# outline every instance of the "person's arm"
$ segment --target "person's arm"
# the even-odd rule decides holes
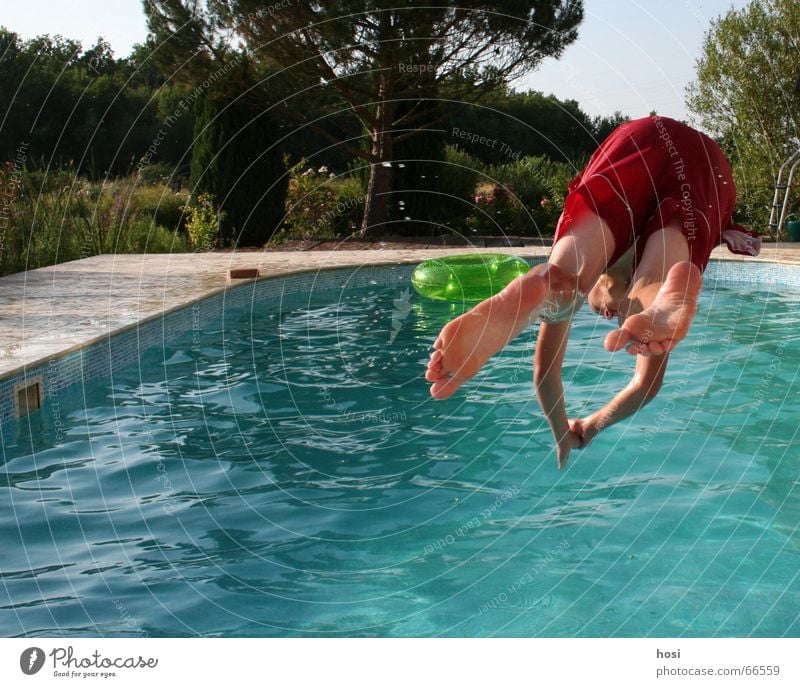
[[[571,449],[580,447],[581,439],[570,427],[565,408],[562,379],[562,367],[571,321],[566,320],[553,323],[541,322],[534,358],[534,380],[539,401],[557,444],[557,455],[559,470],[566,464]]]
[[[584,449],[600,431],[634,414],[656,396],[661,387],[668,360],[668,353],[660,356],[637,356],[634,374],[630,383],[602,408],[583,419],[572,421],[570,427],[582,438],[579,448]]]

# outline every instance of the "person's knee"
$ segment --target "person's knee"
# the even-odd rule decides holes
[[[541,304],[539,316],[545,322],[557,322],[570,319],[581,306],[586,299],[586,292],[581,290],[579,275],[562,268],[549,262],[540,273],[546,285],[546,292]]]
[[[644,279],[650,281],[663,281],[670,268],[679,262],[690,260],[690,254],[688,241],[682,230],[682,225],[677,219],[648,237],[634,279]]]
[[[580,277],[579,289],[586,293],[604,270],[615,252],[616,240],[607,222],[588,207],[576,207],[571,210],[570,227],[564,231],[559,228],[559,235],[553,246],[549,260],[550,264],[556,265],[565,270]],[[578,201],[582,200],[580,194],[575,194]]]

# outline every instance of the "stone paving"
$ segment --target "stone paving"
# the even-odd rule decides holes
[[[103,255],[7,276],[0,279],[0,380],[17,371],[86,345],[120,330],[230,287],[229,269],[257,267],[262,278],[299,272],[367,265],[415,263],[433,257],[474,252],[502,252],[527,257],[546,256],[550,249],[539,245],[510,248],[433,248],[284,252],[277,251],[146,255]],[[713,258],[800,264],[800,244],[766,244],[758,258],[742,258],[731,254],[723,247],[714,251]]]

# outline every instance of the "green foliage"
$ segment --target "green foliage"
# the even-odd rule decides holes
[[[477,184],[484,179],[485,166],[478,160],[454,146],[445,146],[444,159],[439,169],[436,181],[436,203],[442,220],[440,224],[435,224],[430,227],[430,233],[436,235],[452,231],[460,234],[466,230],[466,222],[473,210],[473,198]]]
[[[136,214],[170,230],[184,230],[186,219],[184,213],[184,208],[188,200],[188,191],[171,192],[163,183],[151,185],[137,185],[134,193],[133,200]]]
[[[439,189],[442,194],[467,203],[459,203],[460,209],[457,215],[466,215],[469,205],[472,201],[476,185],[480,181],[485,180],[485,168],[482,162],[453,146],[446,146],[445,153],[445,167],[444,174],[440,175]]]
[[[152,70],[143,66],[149,58],[149,51],[140,47],[130,59],[117,60],[104,41],[84,51],[78,42],[60,37],[40,36],[25,42],[13,32],[0,27],[0,99],[4,104],[4,116],[0,130],[0,160],[13,159],[22,141],[28,145],[28,165],[42,168],[72,166],[80,173],[95,179],[128,174],[160,135],[153,158],[175,165],[186,152],[191,142],[193,119],[191,111],[165,125],[165,103],[176,101],[186,89],[167,82],[164,76],[153,79]]]
[[[290,179],[286,205],[285,230],[275,237],[279,239],[292,238],[313,239],[343,237],[351,235],[360,223],[364,205],[364,191],[361,181],[355,176],[337,176],[326,167],[321,167],[316,170],[308,165],[307,161],[302,160],[290,170]]]
[[[179,180],[184,181],[185,175],[181,168],[176,169],[175,165],[162,161],[147,165],[143,165],[137,169],[137,174],[139,182],[142,186],[151,186],[159,184],[163,184],[186,185],[175,183]]]
[[[545,198],[552,201],[551,206],[563,206],[568,185],[580,169],[562,162],[556,162],[542,156],[531,156],[512,161],[502,165],[491,166],[486,170],[489,176],[508,189],[525,204],[540,206],[540,201]],[[552,218],[552,209],[544,214],[540,215],[541,219]]]
[[[0,174],[0,191],[4,197],[0,219],[0,274],[7,274],[104,253],[130,253],[181,252],[187,249],[185,240],[175,224],[169,228],[162,225],[159,218],[174,215],[174,204],[186,202],[186,194],[174,194],[165,187],[140,188],[130,179],[105,184],[89,182],[66,171],[46,174],[11,165],[5,166]],[[164,207],[170,207],[169,213],[164,213]]]
[[[574,175],[572,168],[568,165],[551,161],[542,157],[528,157],[501,165],[491,166],[486,169],[486,176],[490,182],[479,185],[475,198],[475,209],[467,221],[467,226],[473,234],[504,234],[518,236],[549,236],[553,234],[564,201],[567,185]]]
[[[449,145],[446,149],[445,173],[441,175],[439,191],[451,199],[447,225],[457,233],[488,235],[548,236],[552,235],[566,195],[568,183],[573,179],[577,170],[571,165],[552,161],[544,157],[528,157],[496,165],[486,165],[459,149]]]
[[[537,91],[518,93],[502,89],[495,89],[484,96],[478,104],[450,103],[446,104],[447,116],[446,140],[488,164],[502,164],[514,159],[531,156],[546,156],[552,159],[574,164],[577,160],[589,156],[615,127],[628,119],[619,112],[610,117],[589,117],[574,100],[562,101],[552,95],[547,96]]]
[[[118,254],[128,253],[134,254],[176,253],[187,251],[187,244],[185,238],[179,234],[142,217],[135,217],[127,223],[122,231],[118,234],[114,252]]]
[[[186,224],[186,229],[191,249],[199,251],[207,251],[213,249],[216,243],[222,218],[216,208],[213,197],[207,194],[201,194],[185,207],[187,217]]]
[[[442,2],[434,6],[398,6],[381,2],[358,3],[351,0],[292,2],[290,7],[275,12],[260,0],[197,3],[193,0],[149,0],[146,6],[150,30],[174,53],[173,62],[196,68],[199,61],[212,60],[233,33],[240,36],[253,60],[270,66],[288,84],[290,80],[312,99],[331,98],[329,111],[348,112],[352,127],[369,137],[369,152],[355,145],[340,130],[328,133],[352,153],[369,161],[371,176],[362,230],[383,225],[387,221],[392,179],[383,164],[393,162],[393,141],[412,130],[431,131],[436,125],[421,113],[403,110],[402,103],[439,96],[438,85],[448,81],[449,97],[473,99],[486,88],[506,83],[536,67],[546,57],[558,56],[577,36],[577,28],[583,18],[582,0],[544,0],[482,3]],[[318,126],[309,116],[315,112],[289,96],[283,104],[285,117],[312,128]],[[420,77],[424,72],[429,87],[420,92]],[[418,213],[423,222],[432,209],[423,207]],[[225,194],[209,186],[210,190],[224,203]]]
[[[219,206],[221,220],[220,237],[222,245],[249,246],[263,246],[279,228],[283,217],[288,180],[282,154],[275,146],[277,129],[264,109],[250,102],[244,97],[230,98],[220,95],[203,94],[196,101],[196,133],[191,166],[191,186],[193,195],[207,194],[215,198]]]
[[[704,42],[702,54],[697,64],[697,79],[688,89],[687,102],[702,127],[718,136],[732,163],[739,199],[739,220],[766,234],[775,176],[782,162],[797,145],[792,142],[800,128],[800,95],[796,87],[798,76],[798,46],[800,42],[800,4],[793,0],[755,0],[740,10],[732,9],[713,22]],[[799,184],[793,191],[796,206],[800,188]]]

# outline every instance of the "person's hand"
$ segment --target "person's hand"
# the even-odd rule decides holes
[[[557,450],[558,470],[562,469],[567,464],[571,450],[581,446],[581,440],[580,436],[570,429],[557,443]]]
[[[580,450],[585,449],[597,435],[601,429],[597,426],[592,417],[588,417],[581,419],[575,419],[569,420],[570,429],[578,436],[580,442],[577,448]]]

